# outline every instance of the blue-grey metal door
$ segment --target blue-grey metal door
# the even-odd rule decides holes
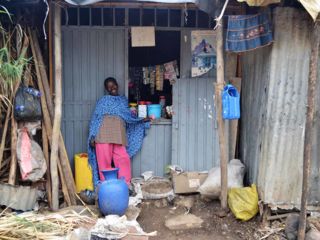
[[[199,78],[191,78],[191,32],[188,30],[182,30],[181,35],[180,79],[174,84],[173,91],[173,104],[174,110],[172,130],[172,163],[180,166],[184,169],[190,171],[196,171],[209,170],[211,167],[219,164],[219,145],[217,129],[216,118],[214,103],[214,83],[216,79],[216,70],[212,69],[210,72]]]
[[[73,168],[73,158],[74,154],[88,151],[86,144],[88,133],[88,127],[91,116],[95,106],[96,100],[104,94],[104,88],[103,83],[105,78],[110,76],[114,77],[118,80],[121,94],[125,94],[125,84],[127,64],[127,52],[126,29],[121,29],[82,27],[63,27],[62,33],[63,55],[63,109],[62,130],[69,158]]]

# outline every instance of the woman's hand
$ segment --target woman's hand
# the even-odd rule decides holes
[[[89,147],[95,148],[95,140],[93,139],[91,139],[89,145],[91,146]]]
[[[144,118],[143,121],[144,122],[150,122],[151,120],[151,119],[147,117],[148,118]]]

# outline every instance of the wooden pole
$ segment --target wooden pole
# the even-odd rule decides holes
[[[43,78],[39,65],[42,65],[41,59],[38,59],[39,55],[40,54],[36,54],[41,50],[37,48],[39,47],[39,46],[36,39],[36,35],[31,33],[30,28],[29,30],[29,35],[31,36],[32,34],[31,41],[31,48],[37,76],[37,81],[40,92],[45,92],[44,87],[45,89],[45,84],[43,83],[47,81],[47,78]],[[41,105],[43,117],[44,126],[45,130],[45,135],[48,141],[49,141],[49,145],[52,146],[52,124],[50,116],[49,104],[48,106],[46,102],[50,102],[52,105],[51,96],[47,100],[45,94],[42,94],[40,99],[41,101]],[[71,204],[75,204],[69,201],[70,199],[69,193],[65,190],[67,187],[63,185],[70,181],[68,178],[68,180],[62,179],[65,177],[63,172],[65,172],[63,168],[59,167],[61,159],[57,158],[58,168],[60,172],[61,183],[63,192],[64,198],[68,206],[71,206]],[[52,207],[52,200],[51,175],[49,172],[48,178],[50,175],[50,180],[48,180],[50,183],[50,194],[48,194],[48,199],[50,196],[51,204],[51,209]],[[48,167],[48,171],[51,172],[51,168],[49,163]],[[59,144],[60,146],[60,142],[59,140]],[[49,156],[48,159],[50,159]],[[73,178],[72,181],[73,183]]]
[[[55,98],[53,129],[52,135],[51,158],[51,166],[50,164],[52,187],[52,207],[53,211],[58,210],[59,206],[58,192],[59,188],[58,169],[57,163],[60,133],[62,108],[62,76],[61,53],[61,10],[60,6],[56,5],[55,4],[54,11],[54,55],[55,57],[54,62],[55,76],[54,80]]]
[[[313,34],[311,44],[311,52],[309,72],[307,109],[305,129],[304,154],[303,157],[303,181],[302,185],[301,208],[300,217],[299,221],[298,240],[304,240],[305,238],[306,223],[307,213],[307,200],[309,192],[310,167],[311,163],[312,137],[312,131],[314,122],[315,108],[315,91],[317,78],[318,64],[319,53],[320,35],[320,25],[318,21],[317,21],[313,30]]]
[[[49,208],[52,208],[52,198],[51,193],[52,195],[51,186],[51,177],[50,170],[49,151],[49,146],[48,139],[45,126],[46,125],[42,124],[42,139],[43,151],[46,162],[47,167],[46,176],[46,187],[47,197]]]
[[[3,157],[5,145],[7,133],[8,128],[9,120],[11,117],[11,112],[12,106],[10,105],[8,105],[6,117],[4,125],[3,130],[1,141],[0,148],[0,169],[1,169]],[[11,100],[10,102],[12,102]]]
[[[220,197],[221,205],[222,210],[227,210],[227,195],[228,187],[227,170],[228,158],[226,146],[225,126],[224,121],[222,118],[222,92],[224,84],[224,62],[223,39],[223,21],[221,18],[220,27],[219,25],[216,31],[217,33],[217,82],[215,87],[215,91],[216,111],[218,127],[219,137],[220,158],[221,180],[221,193]]]
[[[76,203],[76,196],[74,196],[74,193],[76,193],[76,189],[70,164],[70,162],[67,153],[62,135],[60,130],[59,152],[59,155],[62,167],[63,172],[66,179],[66,183],[70,194],[71,203],[75,205]],[[39,68],[43,86],[43,92],[44,90],[46,96],[47,108],[49,112],[51,120],[53,121],[54,113],[52,98],[51,97],[49,83],[47,74],[44,68],[42,67],[43,68]],[[38,62],[40,66],[44,66],[44,62],[41,53],[38,41],[37,40],[35,31],[34,33],[33,31],[32,36],[33,40]]]
[[[9,178],[8,183],[12,185],[15,185],[16,178],[17,162],[17,156],[16,152],[17,146],[17,123],[15,119],[14,118],[14,111],[11,111],[11,151],[11,158],[10,165]]]

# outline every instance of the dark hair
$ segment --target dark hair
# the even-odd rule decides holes
[[[110,81],[111,82],[117,85],[118,87],[118,84],[115,78],[111,77],[109,77],[105,79],[104,83],[105,89]]]

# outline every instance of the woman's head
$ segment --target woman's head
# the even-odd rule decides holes
[[[105,79],[104,83],[105,89],[109,94],[113,96],[117,96],[118,94],[118,84],[115,78],[109,77]]]

